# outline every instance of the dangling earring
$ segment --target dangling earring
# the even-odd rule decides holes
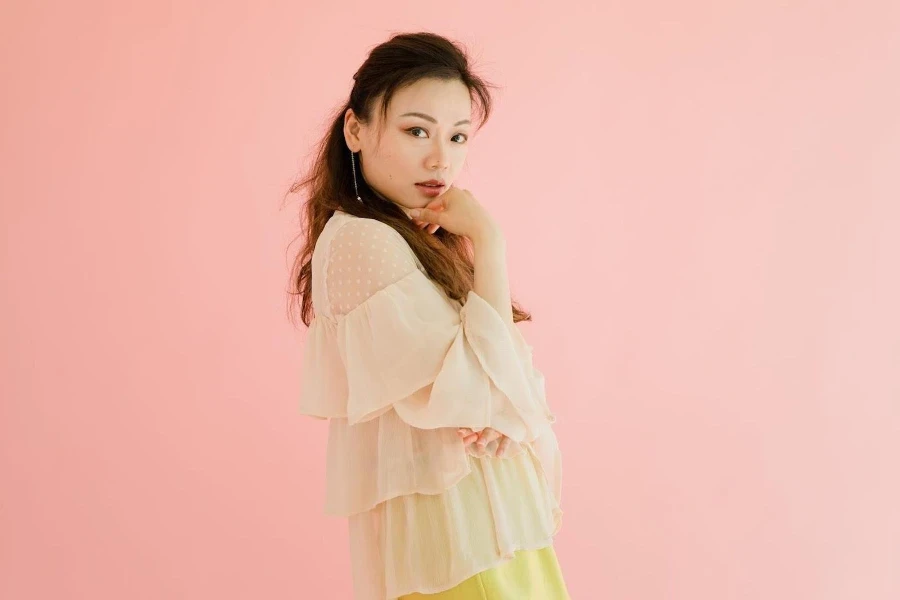
[[[358,201],[363,202],[359,194],[357,184],[355,164],[353,151],[351,149],[351,162],[353,174],[354,183],[354,187],[356,192],[356,197]]]

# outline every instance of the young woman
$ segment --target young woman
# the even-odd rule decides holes
[[[329,421],[325,513],[348,517],[355,598],[359,600],[565,600],[569,598],[551,541],[560,528],[561,458],[546,400],[543,375],[533,367],[532,351],[515,323],[532,318],[510,299],[503,234],[497,223],[471,193],[454,185],[464,164],[473,132],[472,102],[477,102],[484,124],[491,111],[490,85],[471,72],[467,55],[454,43],[433,33],[401,34],[374,48],[355,76],[348,102],[335,115],[309,176],[291,189],[310,187],[303,222],[307,240],[292,270],[295,297],[302,296],[302,319],[309,329],[304,353],[301,412]]]

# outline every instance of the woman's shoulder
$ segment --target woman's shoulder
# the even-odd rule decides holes
[[[377,219],[360,217],[336,212],[328,221],[317,245],[313,269],[314,287],[320,291],[320,305],[328,305],[330,314],[336,317],[346,314],[377,293],[390,288],[392,294],[409,295],[427,294],[432,291],[416,273],[420,273],[427,278],[427,274],[421,262],[403,236],[390,225]]]
[[[328,218],[316,242],[315,247],[316,251],[323,254],[330,253],[330,249],[334,240],[339,237],[346,237],[348,234],[364,227],[370,227],[369,222],[379,222],[374,219],[368,219],[347,213],[339,210],[335,210],[332,215]]]
[[[375,233],[403,238],[392,226],[378,219],[369,217],[363,217],[344,212],[336,209],[326,224],[326,228],[331,227],[334,229],[362,231],[370,229]]]
[[[338,211],[329,218],[315,245],[313,261],[313,271],[319,273],[328,273],[328,278],[333,281],[336,272],[345,274],[350,271],[369,272],[381,274],[384,269],[407,273],[414,269],[426,274],[424,266],[405,238],[389,224],[374,218],[361,217]],[[324,286],[324,275],[320,284]]]
[[[402,235],[389,224],[374,218],[362,217],[339,211],[335,211],[326,224],[319,239],[333,248],[327,253],[332,254],[336,251],[359,247],[364,248],[371,252],[389,252],[394,255],[399,254],[413,254],[412,249]]]

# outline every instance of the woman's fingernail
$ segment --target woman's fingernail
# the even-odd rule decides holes
[[[420,216],[421,212],[419,209],[411,209],[409,213],[410,216],[416,218]]]

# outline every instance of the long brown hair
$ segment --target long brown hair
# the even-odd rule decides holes
[[[306,237],[305,243],[295,257],[290,277],[293,288],[289,291],[289,310],[292,320],[298,296],[302,297],[301,318],[306,327],[310,325],[313,311],[311,292],[311,259],[315,245],[326,224],[336,209],[358,217],[376,219],[392,227],[402,235],[421,262],[430,278],[442,287],[448,296],[463,303],[474,282],[473,250],[469,239],[440,228],[432,235],[417,227],[396,203],[381,199],[360,176],[357,181],[362,203],[356,199],[350,155],[343,133],[345,113],[349,107],[362,122],[369,122],[378,98],[382,98],[382,123],[387,117],[388,104],[396,91],[423,78],[457,80],[466,85],[481,116],[479,130],[491,114],[492,101],[489,90],[495,86],[472,72],[466,51],[456,43],[434,33],[421,32],[397,34],[374,48],[353,76],[354,82],[348,101],[332,114],[330,126],[318,145],[316,157],[305,176],[291,185],[288,194],[308,188],[307,200],[301,211],[301,235]],[[513,301],[512,306],[514,322],[531,319],[531,315],[523,310]]]

